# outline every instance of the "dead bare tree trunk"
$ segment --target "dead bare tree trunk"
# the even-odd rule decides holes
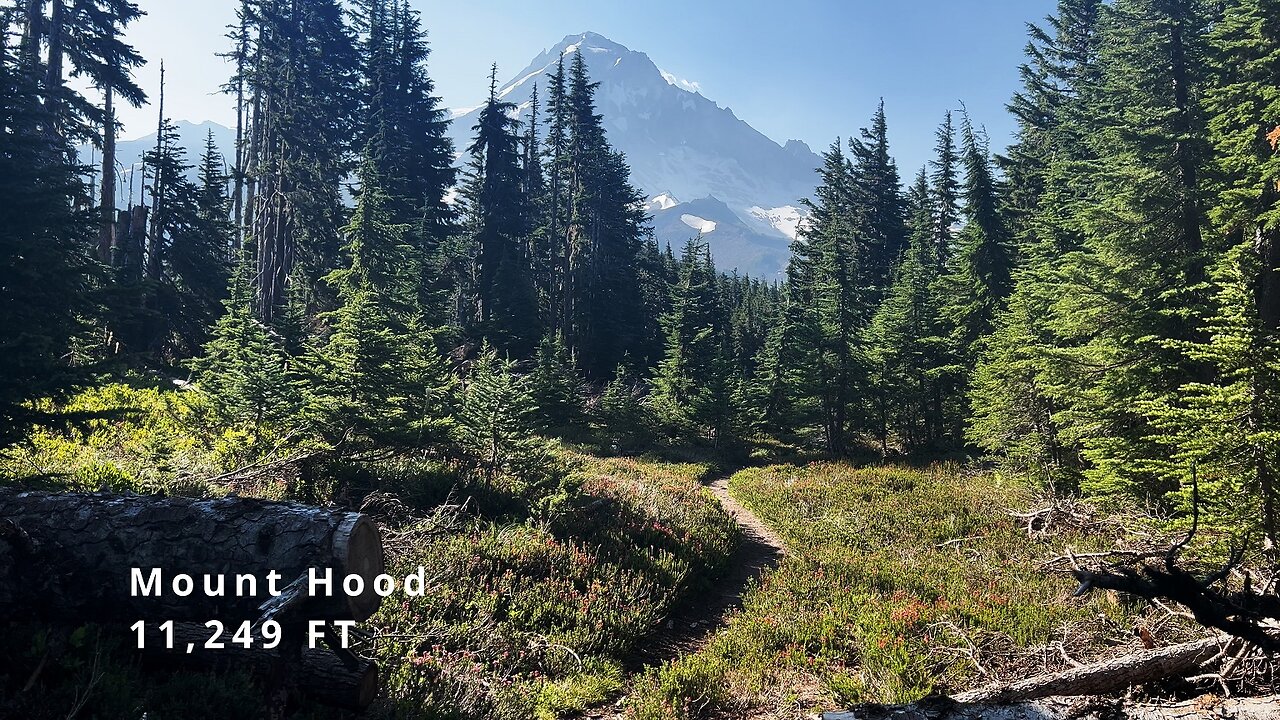
[[[116,124],[113,103],[113,88],[108,84],[104,89],[103,155],[99,206],[100,214],[100,222],[98,248],[98,259],[104,263],[110,264],[116,215],[116,177],[115,173],[116,151]]]
[[[1099,718],[1131,718],[1145,720],[1186,720],[1196,718],[1218,718],[1222,705],[1198,707],[1191,703],[1160,703],[1130,704],[1114,697],[1134,686],[1189,674],[1221,653],[1235,639],[1224,634],[1196,641],[1138,653],[1026,679],[997,683],[950,697],[934,696],[909,705],[888,706],[865,705],[843,713],[824,713],[823,720],[1041,720]],[[1280,697],[1232,700],[1233,718],[1276,718],[1280,712]]]

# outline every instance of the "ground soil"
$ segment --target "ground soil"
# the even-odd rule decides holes
[[[703,482],[742,529],[742,540],[728,560],[724,575],[716,580],[711,590],[680,604],[663,626],[637,650],[634,660],[641,665],[652,665],[702,647],[723,624],[730,613],[741,605],[743,595],[752,580],[758,578],[767,570],[778,564],[785,552],[785,547],[780,537],[752,512],[730,496],[728,488],[731,472],[710,475]]]

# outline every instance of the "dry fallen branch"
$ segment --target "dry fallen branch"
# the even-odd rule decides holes
[[[1094,525],[1094,511],[1087,506],[1074,500],[1058,498],[1051,501],[1047,506],[1026,512],[1020,512],[1012,510],[1006,511],[1009,516],[1022,522],[1028,535],[1032,536],[1049,534],[1057,527],[1080,529]]]
[[[978,536],[973,536],[956,538],[939,543],[935,545],[935,549],[940,549],[954,545],[958,547],[961,543],[984,539],[988,536],[984,535],[980,535]]]
[[[1088,664],[1063,671],[1010,682],[996,683],[954,696],[956,702],[999,704],[1025,701],[1056,696],[1104,695],[1121,692],[1133,686],[1181,675],[1199,668],[1201,664],[1217,655],[1231,639],[1221,635],[1155,650],[1144,651],[1105,661]]]
[[[930,652],[943,652],[966,658],[983,677],[990,677],[991,674],[981,661],[979,648],[964,630],[952,622],[942,621],[931,624],[929,628],[934,631],[944,631],[959,638],[967,647],[935,647]]]
[[[1210,696],[1182,702],[1131,702],[1123,700],[1092,698],[1053,698],[1002,706],[982,704],[974,705],[959,704],[945,697],[927,698],[915,704],[892,706],[866,705],[844,712],[828,712],[821,715],[822,720],[1219,720],[1226,718],[1237,720],[1273,720],[1280,715],[1280,696],[1218,700]]]
[[[1252,576],[1239,570],[1244,557],[1243,546],[1233,548],[1223,566],[1201,577],[1179,565],[1179,555],[1195,538],[1199,528],[1199,489],[1194,466],[1192,470],[1192,524],[1188,533],[1165,551],[1163,563],[1155,564],[1149,554],[1136,555],[1130,562],[1099,569],[1083,568],[1078,561],[1082,556],[1066,553],[1074,574],[1080,584],[1075,594],[1081,596],[1096,588],[1123,592],[1152,601],[1170,600],[1187,608],[1196,622],[1245,640],[1269,652],[1280,651],[1280,637],[1263,626],[1280,618],[1280,598],[1268,591],[1273,583],[1269,580],[1260,592],[1254,590]],[[1234,574],[1242,579],[1241,590],[1230,590],[1226,581]]]

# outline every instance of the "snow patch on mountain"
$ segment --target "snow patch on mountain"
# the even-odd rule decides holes
[[[668,193],[663,193],[654,197],[648,201],[647,206],[652,210],[668,210],[680,204],[678,200]]]
[[[701,85],[695,81],[690,81],[676,76],[664,70],[659,69],[660,74],[667,83],[673,86],[684,90],[688,92],[697,93],[701,92]]]
[[[540,74],[541,70],[540,70],[529,73],[515,82],[507,86],[499,92],[498,97],[499,99],[503,99],[509,94],[514,91],[528,81],[536,77]]]
[[[751,217],[763,222],[792,240],[797,238],[804,216],[800,208],[790,205],[786,205],[778,208],[763,208],[756,206],[747,209]]]
[[[717,226],[715,221],[705,219],[695,215],[689,214],[682,214],[679,219],[686,225],[704,235],[714,232]]]

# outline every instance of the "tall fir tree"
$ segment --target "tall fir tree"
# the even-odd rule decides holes
[[[810,348],[817,373],[812,384],[825,446],[828,452],[839,455],[847,451],[850,414],[864,369],[861,365],[860,330],[865,309],[862,287],[858,283],[863,255],[859,246],[862,238],[856,235],[856,188],[852,165],[837,141],[824,155],[814,200],[805,202],[810,216],[805,232],[805,253],[811,263],[811,326],[816,333],[816,344]]]
[[[1100,0],[1062,0],[1044,28],[1031,25],[1027,64],[1022,69],[1024,86],[1009,105],[1019,124],[1017,141],[1002,161],[1009,184],[1004,209],[1020,260],[1013,274],[1015,289],[980,357],[969,400],[973,411],[967,434],[970,441],[995,455],[1010,469],[1029,473],[1044,483],[1070,487],[1082,465],[1078,443],[1065,439],[1058,414],[1067,399],[1056,389],[1059,370],[1054,351],[1066,341],[1054,332],[1050,309],[1059,301],[1061,258],[1084,245],[1084,217],[1092,202],[1098,157],[1089,141],[1099,91]]]
[[[332,305],[334,301],[321,279],[340,264],[340,230],[346,213],[342,205],[341,183],[351,171],[360,99],[358,80],[360,63],[356,40],[341,4],[336,0],[314,0],[303,3],[287,0],[245,0],[252,39],[245,51],[252,56],[245,74],[253,114],[243,171],[246,176],[248,215],[245,221],[257,252],[256,307],[262,320],[271,323],[285,304],[291,280],[300,280],[308,286],[304,292],[316,306]]]
[[[954,245],[954,228],[960,219],[960,190],[959,171],[960,159],[956,146],[952,112],[948,111],[936,132],[935,156],[931,163],[930,187],[933,193],[933,222],[934,254],[939,270],[943,269],[951,258]]]
[[[568,131],[559,171],[566,173],[563,232],[556,253],[561,260],[559,302],[565,340],[588,377],[608,377],[625,358],[638,356],[646,346],[645,308],[641,307],[640,262],[647,236],[643,197],[630,182],[630,171],[623,156],[609,145],[594,99],[598,84],[591,81],[582,54],[576,52],[569,71],[563,100],[553,103],[552,124],[561,112]],[[551,179],[553,193],[558,181],[554,170]]]
[[[34,424],[57,425],[69,418],[31,403],[42,398],[62,399],[88,377],[75,361],[84,357],[78,350],[94,316],[92,293],[100,278],[92,259],[94,237],[91,214],[77,209],[72,202],[85,191],[78,167],[70,162],[71,150],[65,138],[46,132],[54,122],[50,109],[42,100],[40,69],[25,58],[14,56],[7,46],[0,50],[0,130],[7,138],[0,146],[0,192],[6,200],[0,204],[0,340],[5,348],[0,365],[0,448],[18,442]]]
[[[1280,455],[1280,309],[1280,96],[1273,80],[1280,68],[1280,6],[1271,0],[1237,0],[1228,4],[1210,32],[1207,59],[1209,74],[1204,100],[1209,137],[1217,160],[1210,186],[1217,196],[1209,214],[1216,237],[1227,246],[1210,273],[1214,295],[1211,313],[1196,339],[1180,345],[1190,361],[1206,369],[1202,377],[1182,387],[1176,398],[1165,398],[1152,407],[1153,421],[1177,450],[1170,458],[1166,474],[1182,478],[1191,463],[1199,470],[1200,489],[1206,497],[1232,499],[1205,509],[1206,520],[1235,530],[1260,530],[1270,550],[1277,547],[1277,459]],[[1184,482],[1181,502],[1192,502]]]
[[[717,285],[717,276],[706,244],[699,238],[689,240],[682,253],[680,279],[672,289],[671,311],[663,318],[666,332],[665,354],[655,371],[650,401],[657,419],[673,436],[684,439],[691,435],[703,437],[716,446],[729,441],[735,433],[738,415],[734,394],[736,388],[728,351],[726,331]]]
[[[893,284],[866,331],[870,374],[872,428],[880,443],[882,454],[888,454],[892,441],[908,453],[937,447],[942,437],[949,398],[944,392],[952,346],[942,316],[942,299],[939,294],[932,198],[925,169],[922,168],[908,194],[910,244],[895,272]]]
[[[985,138],[978,136],[966,112],[962,125],[962,159],[965,170],[964,193],[964,227],[959,235],[957,252],[944,282],[947,305],[944,311],[953,328],[956,353],[967,373],[973,366],[986,336],[990,334],[1003,302],[1010,292],[1014,256],[1005,221],[998,206],[997,188]]]
[[[1098,100],[1091,111],[1096,128],[1092,141],[1099,160],[1095,177],[1098,201],[1083,214],[1084,245],[1061,260],[1050,329],[1059,337],[1052,393],[1070,400],[1058,413],[1063,437],[1082,446],[1085,488],[1092,492],[1124,492],[1159,495],[1186,481],[1188,467],[1170,475],[1163,461],[1175,452],[1141,408],[1171,401],[1184,383],[1202,378],[1204,369],[1177,350],[1181,343],[1197,339],[1197,326],[1206,315],[1203,192],[1200,176],[1206,155],[1204,117],[1199,101],[1203,86],[1203,63],[1209,8],[1196,0],[1119,0],[1104,11]]]
[[[364,59],[362,93],[365,112],[361,124],[363,152],[374,164],[389,202],[393,222],[410,225],[407,237],[419,257],[437,264],[447,236],[456,231],[454,210],[444,199],[456,180],[452,143],[446,134],[448,121],[426,67],[430,53],[418,13],[405,3],[382,0],[362,0],[360,16]],[[422,272],[419,293],[424,308],[435,309],[442,288],[434,273]]]
[[[528,253],[533,224],[531,201],[525,190],[517,122],[513,117],[514,105],[497,99],[496,65],[490,75],[489,99],[481,111],[474,129],[475,138],[468,150],[470,157],[463,194],[475,256],[475,291],[474,330],[497,349],[515,358],[531,358],[541,336],[532,261]]]
[[[864,313],[867,317],[884,296],[890,284],[893,270],[900,261],[908,243],[908,235],[905,223],[905,206],[898,169],[889,151],[887,122],[883,100],[880,101],[869,128],[861,129],[860,138],[850,141],[856,199],[857,229],[863,257],[860,263],[858,284],[863,290],[863,302],[869,309]]]

